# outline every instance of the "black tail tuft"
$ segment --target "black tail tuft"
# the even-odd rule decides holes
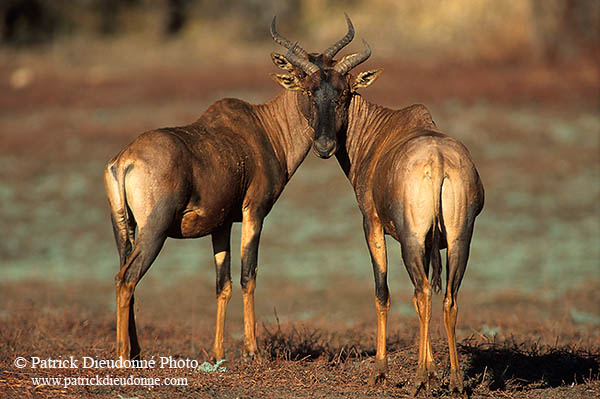
[[[434,233],[433,236],[433,240],[431,252],[430,256],[432,269],[431,284],[434,292],[438,294],[441,290],[441,274],[442,268],[440,251],[439,246],[439,238],[438,234]]]

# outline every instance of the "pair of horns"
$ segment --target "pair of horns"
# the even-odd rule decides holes
[[[301,69],[309,75],[319,70],[319,67],[308,61],[308,52],[302,48],[297,43],[293,43],[279,34],[276,30],[276,17],[274,17],[271,26],[271,34],[275,42],[276,42],[289,50],[285,57],[291,64]],[[368,59],[371,54],[371,49],[364,39],[365,49],[361,52],[346,56],[335,65],[333,69],[340,74],[345,74],[353,68]],[[323,55],[332,58],[343,48],[349,44],[354,39],[354,28],[349,16],[345,13],[348,29],[346,35],[323,52]]]

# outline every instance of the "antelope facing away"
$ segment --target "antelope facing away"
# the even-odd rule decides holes
[[[359,207],[363,215],[363,226],[372,261],[375,281],[375,301],[377,317],[377,337],[375,367],[370,381],[374,384],[383,380],[387,371],[386,330],[389,301],[385,233],[401,243],[403,261],[415,288],[413,302],[420,321],[419,355],[414,394],[424,387],[426,391],[437,376],[429,338],[432,290],[441,290],[441,264],[440,249],[447,248],[446,289],[443,305],[443,319],[448,338],[451,371],[450,390],[462,392],[463,384],[456,350],[455,329],[458,309],[457,295],[466,267],[475,218],[483,208],[484,191],[477,171],[466,148],[458,141],[439,131],[424,105],[415,105],[399,110],[392,110],[368,102],[357,93],[357,89],[369,86],[381,75],[381,70],[365,71],[354,77],[347,72],[370,57],[371,50],[366,41],[364,51],[335,61],[329,53],[292,55],[311,65],[297,72],[301,77],[307,71],[316,124],[313,149],[320,158],[328,158],[335,154],[341,167],[354,188]],[[433,271],[429,277],[430,263]]]
[[[213,353],[216,360],[224,357],[224,328],[227,305],[231,295],[230,256],[230,235],[233,222],[241,222],[241,280],[244,314],[244,354],[252,356],[257,353],[255,331],[254,298],[259,240],[264,219],[311,147],[313,136],[311,125],[319,125],[318,114],[311,113],[311,87],[289,74],[272,75],[273,79],[288,89],[266,104],[252,105],[237,99],[223,99],[210,106],[196,122],[186,126],[160,129],[143,133],[110,161],[105,169],[104,180],[120,262],[120,270],[116,277],[117,323],[117,358],[127,359],[140,357],[134,314],[134,289],[152,264],[167,238],[195,238],[211,234],[216,270],[217,317]],[[282,55],[272,54],[275,64],[290,70],[295,67]],[[346,35],[325,52],[335,54],[347,39]],[[298,59],[294,66],[302,70],[313,65]],[[303,50],[294,46],[287,54],[291,58]],[[274,34],[275,42],[282,43],[278,35]]]
[[[456,348],[455,329],[458,311],[457,294],[466,268],[475,219],[482,209],[484,201],[484,189],[468,151],[460,142],[439,131],[424,105],[415,105],[399,110],[391,110],[368,102],[358,95],[354,95],[348,111],[348,126],[337,138],[342,144],[336,154],[339,163],[353,186],[363,218],[363,227],[373,266],[375,279],[377,322],[377,350],[372,383],[383,379],[387,371],[386,340],[386,327],[389,304],[385,234],[390,235],[401,244],[403,262],[415,288],[413,302],[420,324],[419,355],[414,394],[423,388],[427,391],[436,378],[436,368],[429,339],[432,291],[440,292],[442,267],[440,249],[447,248],[445,293],[443,303],[443,319],[448,338],[450,362],[450,390],[462,393],[463,385]]]

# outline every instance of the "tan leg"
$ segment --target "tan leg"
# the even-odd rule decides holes
[[[423,319],[421,313],[422,313],[420,304],[417,296],[415,295],[413,298],[413,304],[416,312],[419,318],[419,332],[418,359],[418,363],[417,374],[424,368],[424,337],[423,333],[424,333]]]
[[[116,289],[117,305],[117,358],[130,359],[140,359],[140,348],[138,340],[136,327],[134,305],[134,293],[136,282],[122,282],[123,276],[127,269],[127,266],[121,268],[120,272],[116,275],[117,283]]]
[[[215,264],[216,276],[217,309],[216,318],[215,337],[213,349],[213,355],[216,361],[224,359],[224,341],[226,314],[228,304],[231,297],[232,289],[230,271],[230,242],[231,224],[217,231],[212,234],[212,241]]]
[[[229,281],[225,286],[217,298],[217,309],[216,324],[215,337],[213,349],[213,354],[216,361],[220,360],[224,358],[224,335],[226,315],[227,306],[231,296],[231,282]]]
[[[116,276],[117,328],[117,359],[132,359],[140,357],[140,348],[138,342],[135,323],[134,306],[134,291],[137,284],[147,271],[161,249],[166,237],[161,234],[144,234],[144,230],[140,230],[135,248],[128,259],[126,264],[121,267],[119,272]]]
[[[245,210],[243,214],[241,244],[241,258],[242,264],[241,281],[243,298],[244,316],[244,355],[251,357],[258,356],[258,350],[255,331],[255,316],[254,293],[256,285],[256,276],[258,252],[258,248],[262,226],[262,219],[253,214],[250,210]]]
[[[429,297],[428,305],[427,306],[429,310],[425,336],[425,362],[426,368],[430,377],[437,377],[437,372],[435,363],[431,347],[429,328],[431,316],[431,297]]]
[[[129,282],[118,281],[116,286],[117,314],[117,359],[121,358],[124,360],[130,359],[130,337],[129,335],[130,317],[134,317],[133,312],[131,312],[130,307],[134,289],[135,287],[135,283]]]
[[[387,319],[389,308],[389,301],[383,306],[377,298],[375,298],[375,302],[377,318],[377,327],[376,350],[374,369],[369,381],[369,385],[375,385],[384,382],[388,369],[387,351],[386,347],[387,327]]]
[[[449,349],[450,365],[451,369],[450,378],[450,391],[456,391],[462,394],[463,390],[463,382],[459,364],[456,346],[456,340],[455,329],[458,309],[457,304],[455,299],[453,300],[450,295],[447,294],[444,303],[444,325],[447,333]]]
[[[387,285],[387,259],[385,239],[383,228],[377,218],[373,217],[369,218],[365,217],[363,223],[364,230],[371,257],[373,268],[375,284],[375,303],[377,323],[376,354],[374,368],[373,372],[369,380],[369,384],[373,385],[384,382],[388,367],[386,344],[387,332],[387,320],[390,303],[388,286]]]
[[[444,325],[447,333],[449,349],[450,364],[451,368],[450,375],[450,391],[462,393],[464,391],[463,382],[456,346],[456,337],[455,330],[458,312],[457,297],[459,288],[466,269],[469,253],[469,249],[472,232],[472,225],[462,235],[461,239],[452,239],[461,235],[453,230],[449,228],[448,250],[447,255],[448,277],[444,302],[443,306],[444,320]]]
[[[257,354],[257,344],[255,330],[255,311],[254,300],[255,280],[250,280],[247,284],[246,288],[243,292],[244,322],[244,354],[253,357]]]
[[[414,394],[416,394],[424,387],[428,392],[437,376],[436,368],[432,353],[429,335],[429,328],[431,316],[431,288],[428,282],[425,280],[423,289],[416,292],[413,302],[419,318],[420,335],[419,336],[419,351],[418,366]]]

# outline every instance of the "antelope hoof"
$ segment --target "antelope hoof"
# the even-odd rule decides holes
[[[464,392],[463,382],[462,377],[459,372],[451,371],[449,389],[451,393],[463,394]]]
[[[243,352],[243,356],[244,360],[250,361],[255,360],[260,360],[261,358],[259,351],[255,348],[251,349],[245,347]]]
[[[381,360],[376,358],[373,370],[369,378],[368,383],[369,386],[376,386],[385,383],[386,378],[386,374],[388,370],[387,356]]]
[[[437,390],[439,387],[439,382],[435,370],[418,369],[417,374],[415,381],[415,386],[412,393],[413,396],[416,396],[422,392],[429,396],[432,390]]]
[[[368,381],[368,385],[372,387],[373,387],[384,384],[386,380],[386,378],[385,373],[380,373],[374,370],[370,376]]]

